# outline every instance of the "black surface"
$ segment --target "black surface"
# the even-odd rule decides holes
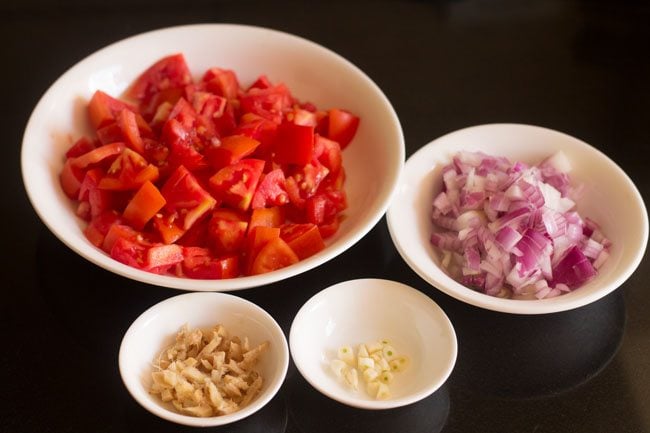
[[[10,432],[122,432],[191,430],[156,418],[135,404],[120,381],[117,363],[118,343],[131,322],[150,305],[181,292],[133,282],[101,270],[72,253],[43,226],[28,203],[20,177],[19,159],[22,133],[30,112],[47,87],[70,66],[106,44],[141,32],[173,25],[206,22],[228,22],[265,26],[300,35],[334,50],[358,65],[382,88],[395,107],[404,128],[408,156],[434,138],[461,127],[491,122],[522,122],[553,128],[583,139],[606,153],[630,175],[647,201],[650,190],[650,5],[643,1],[390,1],[376,2],[150,1],[137,3],[124,0],[105,2],[28,0],[0,2],[3,102],[0,106],[4,153],[0,172],[3,198],[2,323],[0,430]],[[396,254],[383,219],[367,236],[347,252],[316,270],[269,287],[235,292],[269,310],[287,333],[297,309],[316,292],[344,279],[370,277],[394,279],[416,287],[438,302],[454,323],[459,341],[458,363],[446,385],[421,403],[381,413],[347,408],[320,395],[305,382],[292,365],[280,394],[262,411],[244,421],[214,431],[233,432],[538,432],[650,432],[650,313],[649,266],[647,258],[620,290],[589,306],[569,312],[532,317],[500,314],[471,307],[443,295],[416,276]]]

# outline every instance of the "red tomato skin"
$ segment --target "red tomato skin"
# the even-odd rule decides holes
[[[114,98],[99,89],[93,95],[88,106],[88,113],[91,124],[95,130],[115,121],[116,116],[125,108],[135,111],[137,109],[131,105],[123,101]]]
[[[212,241],[214,251],[218,254],[225,254],[236,253],[243,249],[248,225],[246,217],[233,210],[225,209],[216,209],[213,213],[208,225],[208,235]]]
[[[147,222],[158,212],[163,208],[166,203],[165,199],[156,186],[147,180],[139,189],[128,204],[123,213],[123,217],[135,228],[139,230],[143,229]]]
[[[289,122],[283,122],[278,128],[273,149],[275,153],[274,161],[280,164],[290,164],[303,165],[311,163],[314,151],[314,126],[304,126]]]
[[[287,243],[279,237],[270,241],[265,245],[264,245],[255,258],[251,270],[251,274],[256,275],[269,272],[289,266],[298,262],[299,258],[287,244]]]
[[[153,270],[157,273],[164,273],[172,266],[183,261],[183,249],[180,245],[158,245],[150,247],[147,249],[144,267],[147,270],[151,271]]]
[[[94,149],[96,145],[89,138],[85,137],[81,137],[69,148],[65,155],[67,159],[74,158],[78,157]]]
[[[141,74],[127,91],[127,96],[140,101],[147,101],[155,94],[161,91],[174,88],[181,88],[191,83],[192,78],[183,55],[179,53],[165,57],[159,60]]]
[[[85,176],[84,170],[78,168],[73,165],[73,159],[68,159],[64,164],[63,170],[60,175],[60,180],[61,186],[65,194],[71,199],[76,200],[78,197],[81,185]]]
[[[325,244],[318,228],[315,224],[286,224],[281,227],[280,236],[296,254],[300,260],[307,258],[317,253],[325,248]]]
[[[328,122],[327,137],[339,143],[341,149],[345,149],[352,140],[356,133],[360,122],[360,118],[346,110],[336,109],[331,109],[328,113]]]

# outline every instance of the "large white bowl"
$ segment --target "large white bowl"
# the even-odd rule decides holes
[[[149,32],[123,40],[94,53],[71,68],[47,90],[32,113],[25,131],[21,157],[23,180],[32,205],[45,225],[68,247],[95,264],[128,278],[156,285],[195,291],[226,291],[269,284],[309,270],[333,258],[360,240],[378,221],[386,210],[395,190],[404,159],[404,142],[400,123],[388,99],[371,79],[346,59],[319,45],[296,36],[268,29],[240,25],[206,24],[175,27]],[[235,70],[244,86],[265,73],[273,82],[284,82],[300,100],[310,101],[323,108],[343,107],[360,116],[361,122],[355,139],[343,153],[349,208],[337,234],[327,242],[327,249],[292,266],[263,275],[224,280],[193,280],[152,274],[127,266],[112,259],[87,241],[82,232],[85,223],[75,216],[73,203],[63,193],[58,178],[70,140],[91,132],[87,125],[86,105],[95,90],[99,89],[118,97],[138,75],[159,58],[177,52],[183,52],[192,72],[198,76],[211,66],[219,66]]]
[[[625,172],[603,153],[582,141],[560,132],[540,127],[516,124],[490,124],[463,129],[446,135],[431,142],[412,155],[407,161],[397,194],[387,214],[388,225],[392,239],[402,257],[418,275],[440,290],[461,301],[490,310],[522,314],[539,314],[568,310],[594,302],[619,287],[634,272],[644,255],[648,238],[648,215],[640,193]],[[600,270],[596,278],[574,291],[554,298],[538,300],[519,300],[503,299],[483,294],[465,287],[448,276],[439,265],[440,260],[429,240],[432,232],[431,214],[433,199],[442,188],[441,167],[450,162],[453,155],[461,150],[476,151],[534,164],[562,149],[572,164],[571,181],[584,186],[584,196],[576,203],[579,213],[597,222],[606,236],[613,242],[609,258]]]
[[[151,307],[135,320],[124,336],[119,353],[119,367],[121,376],[126,387],[135,400],[151,413],[169,421],[186,425],[203,427],[227,424],[247,417],[260,409],[271,400],[281,387],[287,372],[289,359],[288,345],[282,330],[275,320],[265,311],[253,303],[232,295],[221,293],[189,293],[170,298]],[[164,349],[172,344],[177,333],[185,323],[191,328],[210,328],[218,324],[223,324],[230,334],[241,338],[248,337],[253,347],[266,341],[270,343],[269,348],[260,358],[256,367],[262,376],[264,383],[260,392],[249,405],[234,413],[217,417],[199,418],[181,414],[175,411],[171,403],[163,403],[159,396],[151,395],[148,391],[152,382],[151,375],[153,362]]]
[[[325,395],[346,405],[366,409],[389,409],[413,403],[430,395],[444,383],[452,371],[457,355],[457,341],[453,326],[441,308],[431,299],[415,289],[397,282],[378,279],[360,279],[341,282],[314,295],[298,312],[292,324],[289,338],[292,357],[302,376],[315,388]],[[349,345],[355,349],[359,344],[382,340],[389,340],[397,352],[410,358],[410,365],[405,371],[397,373],[390,387],[391,397],[386,400],[376,400],[365,392],[362,378],[358,391],[352,390],[329,369],[330,361],[336,358],[338,347]]]

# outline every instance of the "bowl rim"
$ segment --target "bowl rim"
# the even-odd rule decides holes
[[[256,304],[238,296],[221,292],[192,292],[176,295],[154,304],[139,315],[128,328],[121,341],[118,356],[118,364],[121,380],[132,398],[150,413],[168,421],[189,426],[204,427],[224,425],[241,420],[257,412],[269,403],[278,393],[287,375],[290,356],[287,339],[277,321],[265,310]],[[231,414],[204,418],[194,417],[174,412],[163,407],[161,405],[140,397],[136,390],[141,388],[142,384],[128,379],[127,372],[127,345],[136,338],[137,332],[155,318],[160,310],[174,305],[185,300],[190,300],[200,305],[207,302],[216,302],[229,301],[254,311],[271,325],[270,333],[277,336],[281,344],[277,368],[279,373],[273,382],[265,382],[266,391],[260,394],[247,406]]]
[[[159,286],[187,291],[234,291],[271,284],[311,270],[336,257],[357,243],[376,225],[385,214],[397,190],[398,182],[404,166],[405,148],[403,129],[394,108],[379,86],[363,71],[353,63],[331,49],[303,37],[275,29],[252,25],[221,23],[203,23],[164,27],[129,36],[105,46],[83,58],[68,69],[53,82],[42,95],[30,115],[23,134],[21,145],[21,172],[24,187],[31,205],[44,225],[65,245],[83,258],[100,267],[118,275],[141,282]],[[77,71],[92,63],[98,59],[141,39],[154,38],[158,35],[170,32],[195,31],[226,31],[230,30],[271,34],[321,53],[344,65],[355,75],[365,82],[386,109],[386,114],[391,120],[395,135],[398,158],[390,162],[395,181],[390,187],[381,192],[375,213],[364,216],[365,221],[358,229],[335,241],[318,254],[300,261],[293,265],[265,274],[218,280],[192,279],[156,274],[130,267],[115,260],[100,251],[101,255],[85,249],[91,244],[83,246],[64,236],[64,230],[59,228],[57,222],[50,219],[39,204],[37,186],[32,182],[27,174],[31,165],[29,151],[33,150],[31,135],[37,119],[41,117],[47,101],[58,86]]]
[[[386,410],[413,404],[426,398],[441,388],[449,378],[456,364],[458,353],[458,339],[453,324],[443,309],[431,298],[419,290],[404,283],[392,280],[376,278],[360,278],[358,279],[346,280],[332,285],[316,293],[304,303],[296,314],[292,323],[289,334],[289,346],[295,366],[305,380],[315,389],[324,395],[338,402],[355,408],[371,410]],[[398,398],[385,400],[358,399],[354,394],[339,394],[332,392],[310,376],[302,362],[302,358],[294,355],[299,351],[296,334],[298,329],[304,321],[308,319],[309,311],[334,292],[348,292],[362,286],[362,285],[381,284],[393,290],[407,293],[435,312],[436,316],[450,338],[451,348],[450,357],[442,373],[431,385],[421,391]]]
[[[521,123],[489,123],[465,127],[445,134],[429,142],[420,148],[408,158],[400,178],[398,191],[402,191],[405,184],[405,178],[409,172],[409,165],[429,154],[435,154],[435,146],[453,136],[493,129],[506,128],[519,128],[556,135],[570,141],[583,150],[594,154],[608,163],[620,179],[625,182],[629,190],[633,195],[642,215],[642,226],[640,230],[641,247],[636,252],[633,259],[623,269],[612,283],[585,296],[570,298],[559,297],[537,300],[516,300],[499,298],[472,291],[445,274],[443,281],[438,280],[425,270],[412,258],[405,245],[400,241],[398,224],[395,215],[399,200],[400,193],[395,195],[387,212],[387,220],[390,236],[401,257],[414,272],[436,289],[458,300],[474,306],[498,312],[525,315],[556,313],[581,307],[596,301],[617,289],[635,272],[644,256],[647,247],[649,234],[647,209],[636,185],[620,166],[599,149],[574,136],[546,127]]]

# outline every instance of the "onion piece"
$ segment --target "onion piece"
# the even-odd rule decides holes
[[[431,243],[443,251],[442,264],[449,274],[470,288],[495,296],[508,296],[518,299],[543,299],[557,296],[575,289],[593,278],[608,258],[611,242],[602,232],[598,224],[588,217],[583,218],[575,209],[578,188],[572,187],[568,174],[571,170],[570,161],[560,152],[550,156],[534,167],[522,162],[510,163],[506,158],[490,156],[480,152],[459,152],[442,171],[443,190],[434,198],[431,219],[438,230],[431,235]]]

